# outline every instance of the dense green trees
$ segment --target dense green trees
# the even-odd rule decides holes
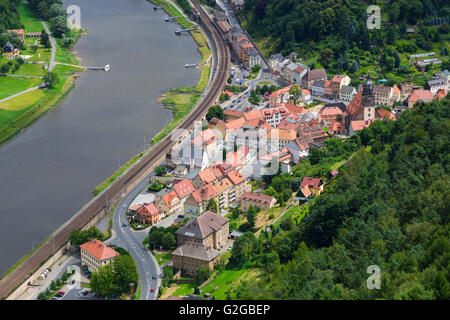
[[[90,281],[90,285],[93,291],[99,293],[105,297],[110,297],[113,295],[120,295],[124,293],[129,293],[132,285],[137,286],[138,277],[136,264],[130,255],[117,256],[111,263],[101,267],[95,272],[92,275]]]
[[[17,6],[20,1],[18,0],[0,0],[0,33],[4,32],[11,29],[19,29],[23,27],[22,22],[21,24]],[[0,48],[2,45],[0,42]]]
[[[252,239],[249,235],[235,243],[230,260],[233,266],[241,266],[244,262],[264,270],[266,275],[258,281],[242,283],[234,293],[240,299],[448,299],[450,284],[449,263],[450,259],[449,190],[449,148],[448,135],[450,124],[450,101],[446,99],[428,104],[419,104],[412,110],[407,110],[395,121],[376,121],[368,128],[342,145],[332,142],[325,152],[333,153],[333,145],[338,150],[346,144],[359,141],[368,147],[358,151],[347,165],[339,170],[339,176],[329,182],[324,193],[309,206],[309,212],[298,225],[288,221],[268,235],[260,239]],[[374,264],[381,267],[381,290],[370,290],[366,287],[367,267]],[[259,246],[252,246],[257,241],[262,241]]]
[[[174,249],[176,246],[176,231],[180,228],[177,226],[171,226],[167,228],[154,226],[149,231],[148,241],[148,245],[149,249],[160,249],[160,247],[167,250]]]
[[[217,105],[213,106],[211,106],[208,110],[206,117],[207,121],[209,121],[213,118],[215,117],[219,119],[224,120],[224,112],[221,106]]]
[[[104,240],[105,236],[101,231],[94,226],[93,226],[86,230],[73,230],[70,235],[69,240],[72,246],[80,246],[80,245],[85,243],[92,239],[96,239],[102,241]]]

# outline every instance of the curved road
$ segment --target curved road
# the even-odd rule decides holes
[[[160,276],[161,272],[157,261],[147,248],[143,247],[141,242],[136,237],[132,230],[128,226],[124,227],[123,223],[127,224],[126,215],[126,211],[133,200],[145,187],[148,183],[148,177],[146,177],[125,197],[120,201],[115,210],[113,219],[114,229],[116,234],[113,242],[125,248],[130,254],[136,263],[139,271],[140,281],[141,300],[152,300],[156,298],[159,286],[161,281]],[[155,289],[154,292],[150,292],[151,287]],[[152,276],[156,276],[156,279],[152,279]]]
[[[52,234],[52,240],[44,243],[26,260],[0,281],[0,298],[6,298],[16,287],[22,283],[47,259],[53,254],[54,250],[58,250],[66,244],[72,230],[79,230],[106,208],[107,201],[120,198],[122,193],[127,190],[139,180],[143,180],[142,176],[156,165],[161,157],[169,152],[179,141],[172,141],[172,135],[169,134],[142,156],[142,158],[119,177],[106,189],[86,205],[62,226]],[[196,121],[202,119],[206,114],[209,107],[215,103],[221,93],[230,72],[230,52],[223,35],[217,25],[212,22],[196,1],[194,4],[200,12],[200,22],[214,43],[217,56],[217,66],[211,84],[194,110],[183,119],[177,128],[192,130]]]

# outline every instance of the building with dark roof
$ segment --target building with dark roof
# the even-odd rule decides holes
[[[201,267],[206,267],[210,269],[213,269],[217,258],[220,252],[217,250],[200,243],[194,242],[185,242],[185,243],[172,252],[173,262],[173,268],[174,274],[181,270],[181,274],[185,276],[191,276],[195,275],[196,270]]]
[[[188,242],[195,242],[206,246],[210,248],[220,249],[226,243],[229,233],[229,219],[226,218],[211,211],[206,211],[205,213],[191,221],[185,226],[177,231],[177,245],[181,246]]]

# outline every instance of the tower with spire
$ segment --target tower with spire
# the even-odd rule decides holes
[[[370,78],[370,74],[368,78],[368,79],[363,85],[362,96],[363,118],[364,121],[375,119],[375,102],[374,89],[374,85]]]

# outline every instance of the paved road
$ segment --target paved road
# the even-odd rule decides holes
[[[113,218],[115,234],[114,243],[122,246],[127,250],[128,250],[138,266],[140,276],[141,288],[141,300],[151,300],[155,299],[157,294],[160,283],[160,277],[161,271],[154,257],[147,248],[142,246],[142,241],[138,239],[133,231],[128,226],[123,228],[123,223],[128,224],[126,218],[126,210],[129,206],[134,198],[145,188],[149,181],[147,177],[140,182],[129,194],[120,201],[114,213],[114,218]],[[152,279],[153,274],[157,276],[157,279]],[[155,289],[155,292],[150,292],[151,287]]]
[[[0,100],[0,103],[8,100],[21,95],[28,92],[32,92],[31,91],[39,89],[39,86],[35,86],[35,87],[30,88],[18,93],[5,98]]]
[[[42,25],[43,25],[44,29],[49,36],[50,41],[52,49],[50,62],[49,65],[48,71],[52,71],[55,65],[56,46],[56,42],[52,35],[51,34],[47,26],[44,22],[45,21],[40,20]]]

